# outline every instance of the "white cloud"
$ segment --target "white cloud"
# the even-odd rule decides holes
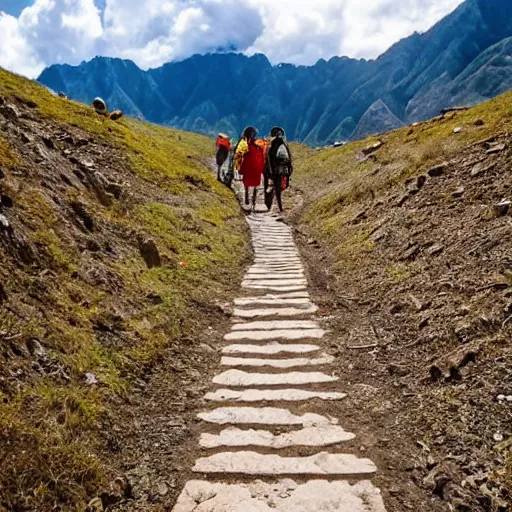
[[[415,31],[424,31],[458,5],[463,0],[401,0],[284,0],[144,0],[33,0],[32,5],[24,9],[18,18],[0,13],[0,65],[28,76],[36,76],[44,66],[63,62],[75,64],[99,54],[132,59],[143,68],[159,66],[165,62],[185,58],[195,53],[235,48],[250,54],[258,52],[265,53],[274,63],[285,62],[300,64],[312,64],[320,58],[329,58],[335,55],[372,58],[377,56],[393,43]]]

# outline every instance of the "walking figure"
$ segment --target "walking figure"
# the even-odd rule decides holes
[[[290,148],[287,143],[284,129],[280,127],[273,127],[270,133],[268,154],[266,164],[264,184],[265,194],[265,204],[270,211],[275,195],[279,211],[283,212],[282,196],[282,192],[288,188],[290,183],[290,178],[293,172],[293,166]]]
[[[244,199],[245,205],[249,206],[250,202],[250,189],[252,189],[252,196],[251,207],[253,212],[255,212],[258,188],[261,184],[261,180],[265,170],[266,152],[267,145],[265,141],[256,139],[257,131],[254,127],[250,126],[244,130],[242,137],[235,150],[235,164],[242,176],[244,188]]]
[[[216,152],[217,176],[217,181],[222,181],[221,176],[221,169],[224,164],[229,156],[229,152],[231,148],[231,143],[228,135],[219,132],[216,142],[217,151]]]

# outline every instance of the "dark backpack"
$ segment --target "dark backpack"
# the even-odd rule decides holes
[[[292,174],[293,170],[291,154],[290,150],[284,139],[281,137],[277,137],[272,141],[269,153],[270,174],[275,176],[288,177]]]

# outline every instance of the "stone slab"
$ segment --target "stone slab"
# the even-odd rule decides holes
[[[283,457],[274,454],[268,455],[252,452],[241,451],[220,453],[211,456],[198,459],[193,468],[193,472],[209,474],[239,474],[265,476],[319,475],[326,476],[348,476],[371,475],[376,472],[376,467],[370,459],[361,459],[352,454],[332,454],[325,452],[308,457]]]
[[[288,329],[318,329],[320,328],[317,322],[309,320],[273,320],[269,321],[258,321],[242,323],[233,326],[232,331],[254,331],[265,330]]]
[[[257,300],[262,298],[265,299],[278,299],[301,298],[309,298],[309,293],[301,291],[301,292],[278,293],[268,293],[264,295],[253,297],[244,297],[247,299],[252,299]]]
[[[339,378],[327,375],[321,372],[293,372],[277,374],[255,373],[250,373],[234,369],[221,373],[213,378],[213,383],[220,385],[236,387],[269,386],[303,385],[336,382]]]
[[[325,480],[316,480],[300,485],[291,480],[283,480],[270,484],[258,481],[249,483],[236,484],[216,483],[201,481],[191,481],[187,483],[172,512],[386,512],[380,492],[370,481],[362,481],[352,485],[345,481],[330,482]]]
[[[258,278],[261,276],[269,276],[266,278],[273,278],[276,276],[283,276],[286,278],[297,277],[302,278],[305,274],[303,269],[299,270],[295,269],[289,270],[276,270],[260,268],[250,269],[244,274],[251,277],[257,276]]]
[[[325,356],[318,358],[306,358],[284,359],[270,359],[248,358],[222,357],[220,365],[234,367],[269,367],[273,368],[286,369],[298,367],[319,366],[330,364],[334,362],[334,357],[325,355]]]
[[[247,279],[242,281],[242,287],[253,286],[264,286],[262,287],[270,286],[275,287],[298,286],[303,286],[307,285],[307,281],[303,278],[289,279],[266,279],[261,278],[257,279]]]
[[[246,289],[253,290],[262,290],[276,292],[280,292],[284,293],[296,291],[307,291],[307,285],[283,286],[259,285],[248,285],[243,287]]]
[[[252,271],[245,274],[244,280],[256,280],[260,279],[267,280],[295,279],[304,279],[305,277],[304,272],[272,272],[268,271],[264,272],[256,272]]]
[[[268,343],[270,344],[262,345],[235,344],[224,347],[222,351],[223,354],[257,354],[274,355],[287,353],[288,354],[307,354],[321,350],[319,346],[310,344],[290,344]]]
[[[261,341],[283,339],[291,340],[306,339],[320,339],[325,335],[326,331],[319,329],[296,329],[294,330],[285,330],[263,331],[243,331],[231,332],[225,335],[224,339],[228,341],[245,340]]]
[[[216,402],[222,401],[245,402],[271,402],[278,401],[293,402],[304,401],[312,399],[318,399],[326,401],[334,401],[344,399],[347,395],[343,393],[332,392],[310,391],[295,389],[285,389],[279,390],[266,389],[262,390],[256,389],[248,389],[241,391],[237,391],[230,389],[220,389],[215,392],[205,394],[205,400]]]
[[[298,308],[303,307],[308,308],[311,304],[309,297],[289,298],[282,298],[277,295],[272,296],[251,297],[243,298],[234,299],[234,304],[236,307],[257,306],[270,306],[274,308],[279,306],[288,307],[292,306]]]
[[[233,427],[223,430],[219,435],[209,434],[202,434],[200,438],[200,447],[211,449],[223,447],[246,447],[250,446],[259,447],[264,447],[274,449],[282,449],[300,446],[315,447],[326,447],[353,440],[355,435],[345,431],[342,427],[334,425],[326,425],[328,426],[310,427],[277,435],[267,431],[261,430],[243,430]]]
[[[250,319],[268,317],[289,317],[309,315],[315,314],[318,310],[318,306],[312,305],[308,308],[266,308],[246,309],[234,308],[232,317]]]
[[[245,424],[250,425],[301,425],[306,427],[311,426],[338,424],[337,420],[328,418],[314,413],[306,413],[301,416],[295,415],[290,410],[270,407],[222,407],[207,412],[199,413],[198,417],[204,421],[217,424],[224,425],[228,424],[235,425]]]

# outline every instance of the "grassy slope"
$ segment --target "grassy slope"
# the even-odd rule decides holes
[[[409,262],[394,264],[385,257],[389,250],[384,251],[372,236],[382,223],[392,218],[394,223],[388,223],[383,229],[391,230],[391,239],[400,229],[410,236],[410,244],[414,243],[414,229],[421,230],[422,209],[412,206],[403,215],[403,224],[399,225],[400,211],[387,206],[405,194],[404,184],[410,179],[423,174],[434,165],[453,159],[458,166],[463,165],[467,146],[492,136],[509,133],[512,129],[512,91],[468,111],[448,115],[445,120],[436,119],[365,140],[352,143],[340,148],[315,151],[299,146],[295,147],[297,170],[294,181],[304,198],[301,220],[309,233],[321,240],[324,246],[332,249],[331,260],[341,284],[362,298],[380,297],[383,311],[390,305],[386,294],[392,297],[408,287],[411,278],[426,269],[425,263]],[[510,159],[506,165],[499,165],[498,174],[505,186],[495,200],[509,198],[511,180],[505,177],[511,173]],[[430,353],[411,354],[404,348],[399,355],[408,360],[415,357],[429,359],[448,351],[442,347],[429,347]],[[509,453],[507,469],[498,473],[504,487],[510,489],[512,485],[512,453]],[[364,159],[360,151],[379,140],[386,144],[375,153],[376,159]],[[472,219],[475,209],[468,205],[465,221],[482,229],[482,223]],[[489,366],[507,345],[490,350]],[[444,204],[450,204],[452,188],[444,191]],[[464,269],[460,262],[465,255],[460,253],[454,267],[458,270]],[[452,243],[458,245],[460,236],[454,229]],[[507,279],[507,275],[496,274],[495,279]],[[453,133],[456,127],[464,128],[461,134]],[[420,296],[423,291],[412,288],[412,292]],[[435,206],[438,196],[433,195],[430,199]],[[414,211],[420,221],[413,223]],[[481,258],[481,266],[485,269],[485,258]],[[461,274],[458,279],[463,280],[466,276]],[[421,192],[423,198],[429,192]]]
[[[194,316],[194,304],[211,304],[232,288],[247,250],[244,228],[235,199],[200,162],[212,151],[211,141],[204,137],[154,126],[129,119],[114,122],[97,116],[91,108],[54,97],[43,87],[0,69],[0,94],[9,104],[37,103],[31,111],[49,128],[72,130],[113,151],[110,160],[121,178],[126,180],[132,192],[109,206],[99,204],[95,194],[83,187],[69,187],[65,194],[40,187],[45,180],[30,162],[22,145],[16,146],[5,133],[0,135],[0,169],[7,175],[0,182],[0,191],[13,197],[14,207],[5,212],[16,230],[37,253],[37,263],[25,265],[11,253],[1,260],[0,280],[9,298],[1,304],[0,339],[4,357],[0,387],[0,458],[5,462],[0,472],[0,509],[47,510],[60,503],[64,510],[80,510],[112,474],[101,431],[115,413],[117,397],[128,394],[133,377],[158,360],[169,346],[179,349],[180,336],[192,336],[200,320]],[[78,239],[77,231],[70,228],[69,203],[78,200],[92,213],[103,240],[114,248],[113,255],[101,251],[90,257]],[[26,356],[26,341],[39,339],[55,372],[33,373],[16,354]],[[165,264],[148,270],[138,251],[137,234],[151,237],[156,242]],[[104,284],[95,286],[82,277],[86,270],[102,272]],[[84,387],[84,372],[95,373],[101,386]],[[105,343],[106,335],[114,337],[115,343]],[[103,339],[97,332],[107,331]]]

